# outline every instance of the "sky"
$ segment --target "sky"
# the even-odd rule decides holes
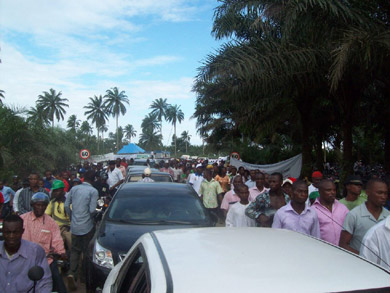
[[[123,127],[131,123],[137,131],[137,137],[132,140],[137,142],[139,138],[141,121],[150,111],[149,107],[156,98],[166,98],[168,103],[180,105],[185,117],[184,121],[176,126],[178,137],[184,131],[189,131],[192,144],[201,145],[202,141],[196,132],[196,119],[190,119],[194,112],[196,96],[192,89],[197,70],[208,55],[216,51],[222,43],[215,40],[211,34],[214,9],[218,4],[217,0],[98,0],[0,0],[0,89],[5,91],[4,104],[11,106],[30,108],[34,106],[39,94],[52,88],[62,92],[62,97],[69,100],[64,121],[55,123],[66,129],[66,121],[70,115],[74,114],[83,122],[86,118],[84,113],[90,97],[104,95],[107,89],[115,87],[126,92],[130,102],[125,116],[119,116],[119,125]],[[173,128],[168,122],[163,122],[163,145],[171,143]],[[108,123],[110,133],[115,131],[115,119],[111,116]]]

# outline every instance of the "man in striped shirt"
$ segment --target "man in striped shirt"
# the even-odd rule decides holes
[[[36,193],[38,192],[42,192],[46,194],[48,194],[46,190],[45,189],[38,186],[39,176],[37,173],[31,173],[29,177],[29,182],[30,186],[26,188],[25,188],[20,192],[17,205],[18,205],[18,212],[20,215],[31,211],[32,209],[31,204],[30,206],[32,196]]]

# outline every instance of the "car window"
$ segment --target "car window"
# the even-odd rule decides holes
[[[150,177],[156,182],[173,182],[171,177],[168,175],[154,174],[152,173]],[[137,182],[142,179],[142,174],[135,174],[137,175],[132,175],[130,176],[128,181],[126,182]]]
[[[192,196],[180,195],[161,195],[157,193],[155,194],[149,194],[146,196],[143,194],[127,196],[116,196],[111,204],[108,216],[109,220],[128,222],[135,222],[140,223],[144,222],[149,223],[153,222],[158,223],[177,221],[180,221],[188,223],[199,224],[208,220],[203,208],[199,200]]]
[[[137,247],[129,257],[130,261],[127,267],[127,272],[122,276],[124,276],[122,280],[117,280],[121,283],[120,287],[119,292],[128,293],[149,293],[151,290],[150,282],[149,271],[146,259],[143,255],[140,247]]]

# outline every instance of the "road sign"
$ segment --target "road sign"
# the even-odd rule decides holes
[[[82,149],[80,152],[80,158],[86,160],[90,157],[90,151],[87,149]]]
[[[237,152],[232,152],[230,155],[230,157],[234,158],[238,160],[240,160],[240,154]]]

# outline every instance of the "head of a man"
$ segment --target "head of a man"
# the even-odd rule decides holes
[[[208,181],[211,181],[212,179],[212,174],[211,170],[207,169],[204,171],[204,176],[203,174],[204,178]]]
[[[103,168],[103,164],[100,162],[98,162],[97,165],[97,170],[102,170]]]
[[[62,171],[61,174],[62,174],[62,178],[66,180],[70,179],[69,178],[69,175],[67,171]]]
[[[64,182],[59,180],[55,180],[52,185],[52,195],[56,200],[60,200],[64,198],[65,194],[64,187],[65,189],[65,185]]]
[[[300,204],[305,204],[306,201],[308,197],[308,187],[305,181],[301,180],[294,182],[292,186],[292,192],[291,201]]]
[[[252,181],[255,181],[256,171],[254,170],[250,170],[249,173],[250,173],[250,177]]]
[[[39,178],[38,174],[34,173],[31,173],[29,177],[30,188],[34,188],[38,187]]]
[[[289,195],[290,199],[292,195],[292,188],[293,182],[289,179],[285,179],[282,184],[282,188],[285,193]]]
[[[51,180],[52,178],[52,172],[50,170],[46,170],[48,171],[45,171],[45,176],[47,180]]]
[[[221,177],[225,177],[227,172],[226,168],[224,167],[222,167],[220,172],[221,176]]]
[[[388,194],[388,188],[386,182],[381,179],[377,178],[373,179],[371,179],[367,182],[366,191],[368,197],[367,200],[369,202],[374,206],[377,207],[383,207],[385,204],[387,200]]]
[[[247,185],[243,184],[241,184],[236,187],[238,188],[235,188],[235,192],[240,199],[241,201],[246,202],[248,201],[249,194],[249,190]]]
[[[237,168],[233,166],[229,169],[231,170],[231,175],[234,176],[237,174]]]
[[[113,171],[115,169],[116,163],[114,160],[113,160],[109,161],[109,162],[108,166],[111,171]]]
[[[238,169],[238,173],[242,176],[244,176],[245,172],[245,171],[244,167],[240,166]]]
[[[23,220],[20,216],[16,215],[9,215],[4,219],[3,224],[3,229],[4,245],[7,251],[10,252],[17,252],[21,244],[22,236],[22,235],[24,231],[23,224]]]
[[[121,159],[119,158],[118,157],[115,161],[115,163],[116,167],[120,167],[121,163]]]
[[[320,183],[323,178],[323,174],[319,171],[316,171],[312,173],[312,182],[313,186],[314,186],[318,188],[318,184]]]
[[[269,187],[271,191],[276,191],[280,189],[281,189],[283,177],[281,173],[277,172],[273,173],[272,173],[268,180],[269,182]]]
[[[84,175],[84,181],[91,183],[93,183],[95,178],[95,171],[91,170],[88,170]]]
[[[42,192],[38,192],[34,194],[31,199],[31,204],[34,215],[38,218],[43,216],[48,205],[49,201],[49,196]]]
[[[330,205],[333,204],[336,198],[336,187],[333,181],[332,181],[328,179],[323,179],[318,186],[320,198],[320,200],[326,204]]]
[[[202,164],[198,164],[196,167],[196,173],[199,175],[201,175],[203,171],[203,167]]]
[[[263,173],[260,172],[255,175],[256,187],[261,191],[263,190],[265,181],[265,177]]]
[[[235,189],[239,187],[238,186],[243,184],[242,177],[240,175],[236,175],[233,179],[232,182],[234,189],[235,190],[237,190]]]
[[[344,184],[347,192],[347,196],[349,194],[355,197],[359,196],[361,192],[363,183],[360,177],[360,176],[359,176],[352,175],[348,176]]]

